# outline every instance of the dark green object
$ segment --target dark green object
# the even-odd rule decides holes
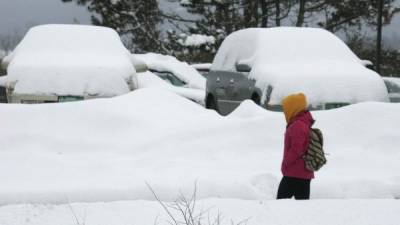
[[[68,102],[77,101],[84,100],[84,97],[80,96],[59,96],[58,99],[59,102]]]

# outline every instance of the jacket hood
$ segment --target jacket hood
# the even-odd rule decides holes
[[[312,116],[310,112],[308,110],[301,112],[292,119],[288,125],[290,125],[292,123],[296,121],[301,121],[308,125],[307,126],[311,127],[314,123],[315,121]]]
[[[284,113],[285,115],[286,121],[288,124],[300,113],[306,111],[307,107],[307,102],[306,97],[303,93],[299,93],[297,94],[293,94],[286,97],[282,100],[282,104]]]

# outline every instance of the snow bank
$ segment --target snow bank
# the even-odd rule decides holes
[[[249,201],[234,199],[209,199],[197,201],[196,214],[206,210],[203,220],[201,224],[209,224],[207,220],[214,221],[220,212],[221,225],[237,224],[243,221],[249,225],[271,224],[294,225],[355,225],[369,225],[374,224],[397,225],[399,220],[400,204],[395,200],[333,200],[299,201],[284,200],[276,201]],[[28,224],[35,225],[76,225],[77,223],[89,225],[114,225],[129,224],[152,225],[156,224],[165,225],[171,220],[166,213],[156,201],[124,201],[104,203],[73,203],[69,205],[40,205],[36,204],[4,206],[0,208],[0,223],[10,225],[23,225]],[[173,210],[172,214],[178,218],[182,217]]]
[[[11,82],[16,82],[14,92],[20,94],[41,94],[64,95],[74,95],[83,96],[87,95],[106,96],[113,96],[126,93],[130,90],[127,82],[130,81],[135,74],[135,70],[132,64],[128,50],[124,47],[117,33],[113,30],[109,28],[93,26],[73,25],[44,25],[31,28],[24,38],[11,55],[9,60],[8,75]]]
[[[206,80],[198,71],[185,62],[182,62],[171,56],[164,55],[152,53],[146,54],[136,54],[133,56],[137,59],[146,63],[150,69],[162,72],[170,72],[177,76],[178,78],[187,83],[187,87],[201,89],[205,90]]]
[[[220,70],[235,71],[235,64],[240,63],[250,65],[252,69],[249,76],[256,80],[256,86],[265,92],[269,84],[273,89],[271,95],[270,104],[280,104],[282,98],[290,93],[303,92],[308,96],[309,102],[314,105],[329,102],[343,102],[352,103],[368,101],[388,101],[388,95],[383,81],[378,74],[364,67],[360,59],[338,38],[326,30],[315,28],[296,28],[282,27],[280,28],[256,28],[241,30],[233,33],[226,38],[218,51],[212,66],[211,70]]]
[[[144,88],[119,97],[71,103],[34,105],[16,105],[0,104],[0,114],[5,119],[1,121],[0,142],[3,146],[0,152],[0,204],[24,203],[28,202],[45,203],[80,202],[108,201],[141,199],[154,200],[145,184],[146,180],[152,185],[162,200],[173,200],[179,190],[185,193],[191,193],[194,183],[198,183],[198,199],[211,197],[259,200],[275,198],[279,181],[285,123],[282,113],[268,112],[248,101],[241,105],[231,116],[223,117],[171,92],[158,89]],[[399,153],[400,138],[398,130],[400,105],[384,103],[365,103],[339,109],[315,113],[316,125],[324,131],[328,163],[316,176],[312,183],[312,199],[338,198],[400,198]]]

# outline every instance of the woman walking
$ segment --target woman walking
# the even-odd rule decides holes
[[[283,160],[281,166],[281,170],[283,177],[280,183],[277,196],[277,199],[282,199],[295,197],[298,200],[304,200],[309,199],[310,193],[310,183],[314,176],[314,172],[306,169],[303,157],[305,155],[308,148],[310,131],[311,127],[314,122],[311,114],[307,109],[307,105],[306,96],[301,93],[299,94],[295,94],[285,97],[282,102],[283,109],[287,124],[286,129],[284,143],[284,151]]]

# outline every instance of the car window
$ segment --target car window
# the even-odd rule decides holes
[[[162,79],[171,84],[175,86],[185,86],[186,84],[187,83],[183,81],[177,77],[173,74],[169,72],[165,72],[151,71]]]
[[[7,100],[7,95],[6,88],[2,87],[0,87],[0,103],[5,103],[9,102]]]
[[[384,81],[386,86],[389,93],[400,93],[400,86],[395,83],[391,82],[391,81],[386,80]]]
[[[326,110],[331,109],[339,108],[345,106],[349,105],[349,103],[327,103],[326,102],[325,107]]]

